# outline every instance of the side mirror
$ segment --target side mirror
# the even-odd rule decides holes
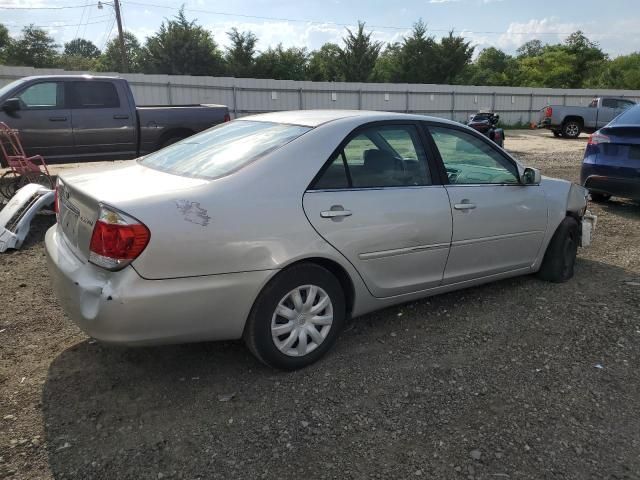
[[[12,113],[21,109],[21,104],[19,99],[17,98],[9,98],[4,102],[1,109],[8,113]]]
[[[541,174],[539,170],[531,167],[526,167],[522,173],[520,179],[522,184],[527,185],[536,185],[540,184],[541,180]]]

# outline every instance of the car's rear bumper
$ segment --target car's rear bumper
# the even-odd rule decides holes
[[[544,118],[543,120],[539,121],[539,123],[537,125],[538,128],[545,128],[550,129],[551,127],[551,118]]]
[[[55,225],[47,232],[45,240],[49,271],[54,291],[61,305],[71,319],[87,334],[101,341],[120,344],[159,344],[195,341],[236,339],[241,337],[247,316],[258,293],[273,273],[269,271],[248,272],[161,280],[147,280],[140,277],[131,265],[118,272],[109,272],[77,258],[71,251]]]
[[[591,174],[592,175],[583,175],[582,184],[592,192],[609,194],[610,195],[636,200],[640,200],[640,179],[633,179]]]

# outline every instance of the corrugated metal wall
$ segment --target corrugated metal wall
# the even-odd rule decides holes
[[[130,82],[136,101],[139,105],[167,105],[212,103],[227,105],[235,117],[256,113],[279,110],[336,108],[341,109],[362,109],[418,113],[462,121],[467,119],[470,114],[481,109],[491,109],[499,113],[505,124],[528,123],[536,120],[539,110],[548,104],[587,105],[595,95],[623,96],[640,102],[640,91],[595,89],[587,90],[567,90],[542,88],[463,86],[419,84],[392,84],[296,81],[263,79],[240,79],[225,77],[206,77],[105,73],[98,75],[117,75],[125,78]],[[4,85],[16,79],[31,75],[64,74],[83,74],[88,72],[73,72],[56,69],[36,69],[29,67],[0,66],[0,85]]]

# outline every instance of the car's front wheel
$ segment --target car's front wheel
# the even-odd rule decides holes
[[[340,283],[333,274],[321,266],[308,263],[293,266],[278,274],[263,290],[258,297],[248,318],[244,334],[245,343],[254,355],[267,365],[284,370],[293,370],[307,366],[321,358],[331,347],[342,329],[345,318],[345,297]]]
[[[548,246],[540,269],[538,273],[539,278],[547,281],[559,283],[566,282],[573,276],[578,247],[580,239],[578,222],[572,217],[565,217],[556,230]]]

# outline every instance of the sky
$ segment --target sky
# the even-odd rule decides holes
[[[174,16],[183,3],[188,19],[195,19],[212,32],[217,43],[223,47],[228,44],[227,32],[233,27],[254,32],[259,38],[258,51],[282,43],[284,47],[295,46],[313,50],[330,41],[340,44],[346,28],[353,28],[359,20],[365,21],[374,38],[385,43],[399,41],[410,32],[411,26],[420,18],[427,24],[430,34],[440,37],[452,29],[470,40],[478,52],[483,48],[494,46],[512,54],[524,42],[536,38],[549,43],[561,42],[570,32],[580,29],[613,57],[640,50],[640,0],[404,0],[331,0],[317,1],[295,0],[233,0],[225,2],[190,0],[179,2],[168,0],[120,0],[125,29],[131,31],[142,41],[156,31],[165,18]],[[105,1],[102,10],[97,7],[98,0],[0,0],[0,22],[8,27],[12,35],[17,35],[23,26],[32,23],[46,29],[61,44],[79,36],[91,40],[100,48],[117,34],[112,5]]]

